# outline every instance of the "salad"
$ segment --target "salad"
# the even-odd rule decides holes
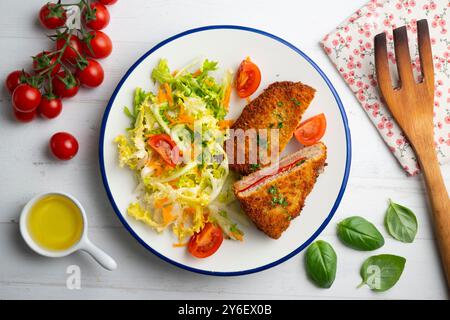
[[[115,138],[118,148],[120,165],[134,171],[138,182],[138,194],[137,201],[130,204],[127,211],[128,215],[146,224],[160,233],[169,228],[178,238],[178,245],[185,245],[188,238],[195,239],[199,247],[203,240],[202,233],[207,233],[209,238],[216,239],[205,248],[192,248],[192,240],[189,244],[189,250],[194,256],[203,257],[220,246],[223,237],[243,241],[243,233],[230,218],[226,208],[235,199],[231,187],[233,178],[228,169],[228,159],[223,147],[231,124],[229,120],[225,120],[231,95],[233,77],[231,71],[226,71],[220,82],[212,75],[217,73],[218,63],[208,60],[191,64],[179,70],[171,71],[167,60],[161,59],[150,75],[157,87],[157,92],[147,91],[136,87],[132,109],[125,107],[124,112],[131,120],[131,125],[124,134]]]

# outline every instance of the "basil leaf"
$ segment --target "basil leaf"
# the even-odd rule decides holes
[[[310,245],[307,251],[305,256],[306,270],[309,277],[316,285],[322,288],[330,288],[333,283],[335,279],[337,267],[337,256],[334,250],[330,244],[324,241],[319,240]]]
[[[409,209],[401,205],[395,203],[390,200],[390,202],[385,218],[385,224],[388,231],[391,236],[398,240],[402,242],[409,243],[413,242],[417,233],[418,227],[417,219],[413,212]]]
[[[361,217],[350,217],[338,223],[338,236],[344,244],[354,249],[364,251],[369,251],[377,249],[384,245],[384,238],[375,226],[371,223],[365,219]]]
[[[388,254],[379,255],[370,257],[363,263],[360,272],[363,282],[358,286],[360,287],[366,284],[371,290],[379,292],[387,291],[395,285],[399,279],[404,269],[406,259],[402,257]]]

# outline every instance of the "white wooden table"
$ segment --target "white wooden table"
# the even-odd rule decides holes
[[[113,55],[104,62],[106,81],[102,87],[92,91],[84,90],[73,100],[65,102],[63,114],[54,121],[37,120],[30,124],[19,124],[12,119],[9,95],[2,89],[0,100],[0,253],[0,298],[137,299],[193,298],[198,299],[414,299],[446,299],[446,289],[431,228],[424,188],[420,177],[407,178],[350,92],[318,45],[320,38],[368,0],[341,1],[329,0],[311,1],[283,0],[279,1],[191,0],[121,0],[111,8],[112,21],[106,31],[114,41]],[[230,278],[204,276],[184,271],[164,262],[144,249],[122,226],[109,204],[100,178],[97,153],[100,122],[105,106],[116,84],[131,64],[159,41],[187,29],[212,24],[234,24],[250,26],[271,32],[289,41],[303,50],[313,58],[331,79],[342,99],[350,122],[353,144],[353,157],[351,173],[346,193],[334,219],[320,237],[333,245],[338,253],[338,274],[333,287],[328,290],[318,289],[307,280],[303,266],[303,253],[272,269],[253,275]],[[119,267],[115,272],[105,271],[82,252],[63,259],[49,259],[38,256],[28,249],[19,235],[18,218],[22,206],[36,193],[56,190],[73,193],[88,210],[90,238],[117,259]],[[406,268],[400,282],[388,293],[376,294],[365,288],[355,289],[360,282],[359,269],[363,260],[371,254],[354,251],[342,245],[336,237],[336,221],[351,215],[362,215],[373,221],[386,237],[386,245],[378,252],[398,254],[407,258]],[[47,0],[1,0],[0,5],[0,48],[0,73],[2,81],[10,71],[30,66],[30,57],[51,45],[37,22],[37,11]],[[414,244],[403,244],[390,238],[383,227],[383,219],[389,198],[408,206],[416,213],[421,226]],[[76,158],[66,163],[54,160],[46,147],[50,135],[63,129],[76,134],[80,143],[80,151]],[[77,264],[81,269],[81,290],[66,289],[66,267]],[[443,170],[450,187],[450,169],[447,165]]]

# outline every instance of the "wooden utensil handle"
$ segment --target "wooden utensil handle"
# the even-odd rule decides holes
[[[428,152],[417,152],[423,173],[431,206],[435,233],[438,244],[446,278],[448,286],[450,290],[450,204],[446,188],[439,165],[436,153],[428,147]]]

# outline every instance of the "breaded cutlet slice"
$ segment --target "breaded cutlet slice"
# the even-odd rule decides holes
[[[304,206],[306,198],[312,190],[316,182],[317,178],[324,168],[327,155],[326,146],[322,143],[318,143],[310,147],[306,147],[295,153],[282,159],[277,170],[271,167],[267,167],[252,174],[235,183],[233,186],[234,193],[240,202],[243,210],[259,229],[274,239],[278,239],[289,226],[291,220],[299,216],[301,211]],[[271,176],[267,173],[277,173],[282,168],[288,168],[290,169]]]
[[[283,82],[276,82],[272,84],[261,94],[244,108],[240,116],[231,127],[232,130],[240,129],[244,130],[253,129],[279,129],[279,145],[277,158],[292,137],[295,130],[301,122],[302,116],[315,96],[315,89],[300,82],[295,82],[285,81]],[[239,146],[234,140],[231,145],[234,146],[234,153],[230,162],[230,169],[234,170],[242,175],[248,175],[256,169],[262,167],[265,161],[258,158],[258,163],[249,164],[249,151],[250,139],[246,139],[246,143]],[[241,164],[237,163],[237,158],[238,152],[245,152],[245,162]],[[268,158],[270,158],[270,135],[268,138]],[[236,149],[240,146],[240,150]]]

